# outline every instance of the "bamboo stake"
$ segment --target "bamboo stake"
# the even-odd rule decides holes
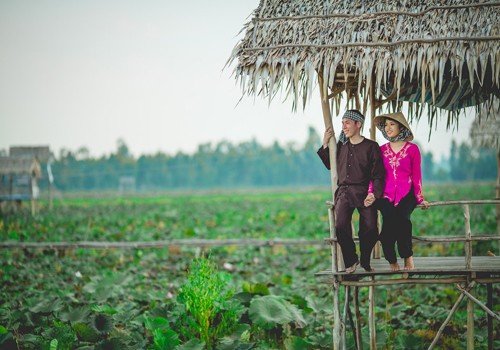
[[[498,150],[497,155],[497,175],[496,194],[496,198],[500,200],[500,150]],[[498,243],[499,247],[498,246],[499,253],[500,255],[500,203],[496,205],[496,210],[497,228],[499,239]]]
[[[493,317],[498,321],[500,321],[500,315],[499,315],[495,313],[489,308],[482,303],[470,293],[458,285],[457,284],[457,288],[469,298],[469,300],[473,301],[475,303],[480,307],[489,315]]]
[[[493,331],[492,316],[488,314],[487,317],[487,323],[488,331],[487,329],[488,335],[488,350],[493,350]],[[490,310],[493,308],[493,288],[491,283],[487,283],[487,305]]]
[[[370,349],[372,350],[376,349],[376,339],[375,316],[375,301],[374,299],[375,295],[374,290],[374,286],[369,286],[369,315],[370,345]],[[375,99],[375,77],[372,72],[372,77],[370,83],[369,89],[370,101],[370,115],[371,119],[370,128],[370,139],[375,141],[375,129],[374,120],[376,111],[375,108],[376,104]],[[371,275],[371,281],[375,281],[374,277]]]
[[[358,350],[359,349],[357,344],[358,344],[356,336],[357,330],[357,328],[354,321],[351,309],[348,305],[347,308],[347,314],[348,312],[349,321],[354,340],[354,346],[356,350]],[[346,286],[346,289],[351,287]],[[349,300],[350,298],[350,291],[349,293]]]
[[[345,329],[347,322],[347,316],[349,309],[349,300],[350,288],[349,286],[345,286],[344,303],[344,307],[342,324],[344,328]],[[345,350],[347,350],[346,337],[344,336],[342,344],[342,348]]]
[[[374,286],[370,286],[369,289],[369,320],[370,342],[370,349],[372,350],[376,350],[376,338],[375,317],[375,301]],[[373,276],[370,277],[371,281],[375,281]]]
[[[459,305],[465,296],[464,294],[460,294],[460,295],[452,308],[449,313],[447,317],[439,329],[434,338],[428,349],[429,350],[433,350],[436,345],[439,338],[447,325],[451,319],[451,318],[458,308]]]
[[[359,307],[359,289],[356,285],[354,288],[354,304],[356,321],[355,336],[356,341],[358,350],[362,350],[363,346],[361,330],[361,319]]]
[[[474,350],[474,304],[473,300],[469,297],[467,303],[467,350]],[[466,295],[464,290],[464,293],[461,295]]]
[[[469,270],[470,270],[472,266],[471,262],[472,256],[472,244],[470,241],[471,237],[470,216],[469,205],[467,204],[462,208],[464,209],[465,231],[465,235],[466,241],[464,245],[465,247],[465,268]]]
[[[340,311],[339,288],[338,283],[333,283],[333,299],[334,327],[332,337],[333,335],[333,350],[339,350],[345,335],[342,329],[340,319]],[[330,128],[333,130],[333,125],[329,102],[327,95],[327,91],[328,87],[324,84],[323,76],[323,72],[319,71],[318,74],[318,78],[322,110],[325,129]],[[329,151],[331,170],[332,199],[334,200],[334,196],[337,188],[337,180],[336,147],[335,132],[329,142]],[[329,214],[330,220],[330,237],[336,239],[335,224],[335,218],[334,209],[331,209],[332,215]],[[338,256],[338,251],[337,244],[332,244],[332,270],[338,272],[337,260],[333,258]]]

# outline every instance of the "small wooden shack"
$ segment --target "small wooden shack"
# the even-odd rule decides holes
[[[9,156],[14,157],[28,157],[35,158],[38,162],[42,170],[42,175],[44,167],[46,170],[46,175],[48,194],[48,206],[50,211],[52,209],[53,195],[53,184],[54,180],[53,175],[51,169],[51,161],[52,157],[51,152],[49,146],[11,146],[9,149]]]
[[[14,202],[19,206],[23,200],[30,200],[32,214],[35,214],[36,208],[36,200],[39,196],[39,190],[37,181],[42,177],[41,167],[38,161],[33,157],[0,157],[0,202],[4,208],[3,202]]]

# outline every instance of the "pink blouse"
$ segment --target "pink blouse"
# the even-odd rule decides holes
[[[384,198],[388,198],[396,207],[402,199],[408,194],[413,184],[414,193],[418,204],[422,203],[424,199],[422,188],[421,161],[421,155],[417,145],[410,142],[406,142],[402,149],[396,153],[392,150],[390,143],[382,144],[381,149],[384,165],[386,172],[386,181],[384,193]]]

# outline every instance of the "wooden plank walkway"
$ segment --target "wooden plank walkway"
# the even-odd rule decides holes
[[[500,256],[472,256],[472,269],[465,269],[465,256],[459,256],[455,257],[451,256],[443,257],[414,257],[414,261],[415,269],[411,271],[400,271],[394,272],[390,271],[388,262],[384,258],[371,260],[371,266],[376,270],[373,272],[366,272],[360,265],[354,274],[347,274],[344,270],[333,274],[331,270],[320,271],[315,274],[317,276],[354,276],[359,277],[383,275],[400,275],[406,272],[409,276],[418,275],[467,275],[473,273],[485,273],[495,275],[500,275]],[[398,262],[402,268],[404,265],[403,259],[398,259]]]

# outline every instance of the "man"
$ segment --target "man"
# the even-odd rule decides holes
[[[342,119],[342,130],[337,147],[336,157],[338,174],[338,187],[335,196],[336,235],[341,248],[347,273],[354,273],[359,263],[367,271],[373,271],[370,265],[370,254],[378,239],[377,216],[377,211],[373,204],[375,199],[383,196],[385,181],[385,172],[380,149],[377,143],[362,136],[361,131],[364,121],[364,117],[358,110],[347,110]],[[328,141],[333,135],[333,130],[329,127],[324,134],[323,144],[317,152],[326,167],[330,169]],[[360,243],[360,261],[356,253],[356,248],[352,235],[351,221],[354,209],[357,209],[360,217],[358,235]]]

